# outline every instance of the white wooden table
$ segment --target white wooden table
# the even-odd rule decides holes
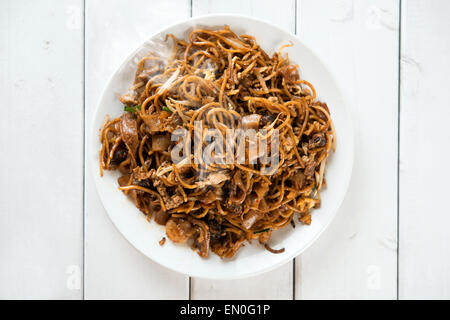
[[[33,1],[1,0],[0,5],[0,88],[2,111],[0,124],[0,298],[125,299],[313,299],[369,299],[450,298],[450,212],[447,193],[450,168],[446,162],[450,132],[447,127],[450,111],[448,80],[450,72],[450,2],[442,0],[276,0],[215,0],[132,0],[43,0]],[[84,160],[85,129],[89,128],[96,104],[108,79],[127,55],[157,29],[178,20],[208,13],[238,13],[262,18],[296,34],[332,66],[350,98],[356,136],[354,169],[349,191],[334,222],[312,247],[293,261],[274,271],[252,278],[236,281],[211,281],[194,279],[166,270],[137,252],[118,232],[109,219],[97,195],[90,169]]]

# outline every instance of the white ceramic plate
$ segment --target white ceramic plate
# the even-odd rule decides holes
[[[150,259],[172,270],[195,277],[215,279],[225,279],[240,278],[255,275],[275,268],[289,261],[302,252],[322,233],[332,220],[344,197],[350,179],[353,160],[353,135],[351,119],[346,104],[335,80],[321,60],[295,36],[273,25],[253,18],[233,15],[210,15],[191,19],[174,24],[157,33],[129,56],[108,83],[96,111],[92,129],[88,139],[89,151],[88,155],[95,179],[98,192],[105,208],[114,224],[128,241]],[[188,29],[198,25],[210,27],[229,25],[236,33],[253,35],[264,50],[270,54],[278,50],[280,46],[290,41],[295,45],[285,50],[293,63],[299,64],[301,78],[310,82],[316,87],[318,98],[328,103],[337,134],[337,151],[331,155],[326,174],[327,188],[321,193],[322,199],[321,208],[313,211],[311,226],[304,226],[298,223],[295,229],[290,226],[273,233],[270,244],[274,248],[286,248],[283,254],[271,254],[255,241],[241,249],[232,260],[222,260],[212,252],[209,258],[203,259],[187,246],[173,244],[169,239],[162,247],[157,243],[165,234],[165,229],[153,221],[149,223],[144,216],[124,194],[118,190],[117,173],[106,171],[103,178],[99,177],[98,154],[100,147],[98,134],[106,113],[115,118],[124,111],[118,97],[127,90],[132,83],[138,58],[154,40],[162,40],[167,33],[171,33],[178,37],[185,37]]]

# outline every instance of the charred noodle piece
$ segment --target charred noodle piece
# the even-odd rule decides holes
[[[140,210],[149,217],[154,217],[156,222],[166,226],[167,237],[173,242],[184,243],[188,241],[201,257],[207,257],[210,250],[222,258],[232,258],[246,241],[256,240],[272,253],[282,253],[283,249],[273,250],[268,244],[273,231],[289,226],[295,217],[304,224],[311,224],[311,210],[320,206],[320,192],[325,183],[325,165],[330,152],[334,150],[337,143],[328,105],[316,99],[316,91],[312,84],[301,78],[297,65],[291,64],[288,56],[281,52],[292,44],[286,44],[271,56],[261,49],[254,38],[248,35],[239,36],[226,27],[218,30],[194,29],[184,41],[168,34],[167,42],[173,45],[169,58],[151,52],[138,63],[134,84],[121,98],[128,112],[115,119],[106,118],[100,132],[101,148],[99,158],[101,173],[105,170],[118,170],[123,174],[119,179],[120,189],[132,199]],[[177,128],[186,128],[194,139],[194,121],[201,121],[204,128],[215,128],[225,133],[227,129],[265,129],[266,133],[260,137],[269,141],[275,129],[279,130],[280,164],[270,175],[261,175],[262,163],[251,164],[213,165],[186,163],[174,165],[169,154],[176,142],[170,140],[170,134]]]

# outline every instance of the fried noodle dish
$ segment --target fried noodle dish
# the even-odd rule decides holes
[[[335,150],[336,138],[327,103],[318,101],[313,85],[299,77],[298,65],[293,65],[282,51],[293,44],[286,44],[271,56],[260,48],[254,37],[247,35],[237,35],[227,26],[221,29],[194,29],[185,40],[167,34],[166,41],[171,44],[169,56],[152,51],[139,61],[133,85],[120,99],[124,106],[124,112],[119,118],[111,119],[107,116],[100,132],[101,149],[99,154],[100,174],[105,170],[116,170],[120,172],[119,187],[149,219],[153,217],[157,224],[165,225],[167,237],[175,243],[187,243],[203,258],[208,257],[210,250],[222,258],[231,258],[247,242],[257,241],[271,253],[281,253],[285,248],[273,249],[269,244],[272,231],[286,227],[296,227],[296,221],[307,225],[311,224],[311,210],[320,206],[320,191],[327,184],[324,176],[326,163],[331,150]],[[176,165],[171,159],[171,151],[178,142],[171,139],[171,134],[180,127],[193,134],[194,121],[200,121],[204,128],[213,128],[223,131],[235,128],[267,130],[267,137],[278,129],[279,139],[279,165],[271,174],[261,174],[262,163],[205,164],[189,161]]]

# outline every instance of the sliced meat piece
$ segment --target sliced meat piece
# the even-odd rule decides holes
[[[218,172],[211,173],[203,180],[199,181],[198,186],[202,188],[202,187],[211,186],[215,186],[225,181],[230,180],[231,176],[230,172],[222,171]]]
[[[125,113],[121,115],[120,126],[120,130],[122,138],[134,160],[136,158],[136,154],[139,146],[139,143],[137,127],[137,122],[133,114],[129,113]]]
[[[167,210],[169,210],[175,208],[179,206],[183,203],[184,203],[184,198],[180,195],[175,195],[166,200],[165,203]]]
[[[120,101],[124,104],[130,106],[137,105],[138,103],[138,96],[137,92],[133,90],[129,90],[129,91],[120,97]]]
[[[216,194],[213,190],[209,190],[202,198],[200,201],[205,204],[209,204],[213,203],[216,199]]]
[[[145,114],[141,114],[141,117],[151,132],[158,132],[163,131],[163,125],[161,117],[162,112],[161,114],[149,114],[151,115]],[[166,111],[164,114],[167,115]]]
[[[144,114],[140,116],[151,132],[163,132],[165,131],[170,133],[174,131],[177,127],[181,126],[183,122],[177,113],[172,114],[169,112],[163,111],[157,114]]]
[[[135,167],[132,172],[133,178],[134,180],[139,181],[146,180],[150,178],[151,178],[155,171],[156,170],[152,169],[149,171],[144,171],[146,170],[142,167]]]
[[[155,151],[168,151],[171,141],[170,139],[170,135],[168,133],[165,133],[161,134],[156,134],[152,136],[152,150]]]

